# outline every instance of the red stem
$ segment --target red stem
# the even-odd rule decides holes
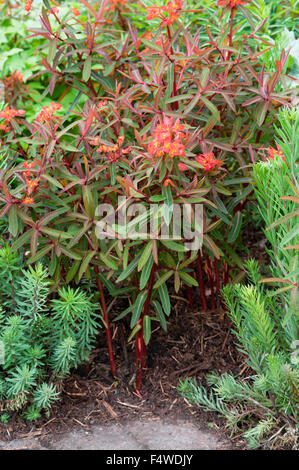
[[[226,261],[224,264],[223,282],[223,284],[226,285],[228,284],[228,264]]]
[[[192,292],[192,288],[189,286],[187,286],[187,290],[189,305],[189,306],[192,310],[194,308],[193,297]]]
[[[214,268],[216,284],[216,294],[219,295],[220,291],[220,282],[219,269],[218,260],[215,256],[214,263]]]
[[[211,309],[214,310],[216,305],[215,304],[215,298],[214,287],[214,283],[213,272],[211,266],[211,260],[209,255],[207,258],[207,274],[208,276],[211,293]]]
[[[203,311],[207,311],[207,306],[205,292],[205,288],[203,276],[202,265],[202,257],[200,251],[198,253],[197,263],[198,279],[200,290],[200,294],[202,307]]]
[[[100,293],[100,299],[103,312],[106,329],[107,344],[109,356],[111,372],[114,378],[118,377],[117,376],[117,372],[115,362],[113,349],[112,344],[112,339],[109,321],[105,298],[103,286],[101,281],[99,277],[99,271],[98,266],[95,266],[94,268],[96,276],[98,289]]]
[[[136,353],[137,372],[136,379],[136,391],[140,396],[140,391],[142,384],[142,372],[144,367],[146,367],[147,357],[147,349],[144,340],[144,335],[143,322],[144,316],[148,314],[151,298],[152,290],[154,282],[155,266],[153,265],[150,276],[149,280],[149,284],[147,297],[145,302],[143,311],[138,323],[141,327],[139,331],[136,334],[136,343],[135,341]]]

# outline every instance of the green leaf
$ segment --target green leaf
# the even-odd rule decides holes
[[[141,290],[144,289],[149,279],[150,275],[153,265],[153,256],[151,252],[150,255],[142,271],[140,278],[140,288]]]
[[[167,71],[167,86],[164,97],[164,102],[168,100],[170,97],[173,89],[174,83],[174,63],[170,63],[170,64]]]
[[[170,223],[172,218],[173,210],[173,199],[170,185],[169,185],[165,188],[164,186],[162,192],[165,197],[165,202],[163,206],[163,213],[165,222],[168,226]]]
[[[170,240],[171,241],[167,241],[161,240],[161,243],[167,247],[168,248],[174,251],[179,252],[184,252],[189,251],[188,248],[181,244]]]
[[[173,275],[173,271],[171,270],[169,270],[163,274],[158,280],[153,287],[155,289],[159,288],[162,285]]]
[[[11,249],[12,252],[19,250],[31,237],[33,230],[34,229],[31,229],[29,230],[23,234],[12,244]]]
[[[211,112],[216,121],[220,122],[220,114],[216,106],[210,101],[205,97],[203,96],[201,96],[200,99]]]
[[[128,343],[129,342],[133,339],[137,332],[141,329],[141,325],[139,324],[138,323],[132,331],[128,339]]]
[[[139,263],[140,255],[136,257],[121,274],[117,279],[116,282],[120,282],[127,278],[135,269]]]
[[[143,267],[146,263],[152,251],[152,241],[150,241],[145,247],[142,254],[141,255],[138,265],[138,271],[141,271]]]
[[[50,237],[63,239],[67,239],[72,238],[72,234],[71,234],[54,229],[50,228],[42,227],[41,226],[40,231],[43,233],[49,236]]]
[[[10,209],[9,216],[9,231],[12,235],[13,237],[17,236],[18,232],[18,223],[17,210],[17,206],[14,204],[13,204]]]
[[[83,81],[87,82],[89,80],[91,72],[92,58],[91,56],[88,56],[84,63],[83,71],[82,76]]]
[[[88,267],[90,262],[95,255],[96,255],[96,251],[90,251],[84,258],[80,267],[78,276],[79,280],[81,279],[83,275],[86,271]]]
[[[73,279],[76,275],[80,266],[81,261],[75,261],[72,265],[67,274],[66,278],[66,282],[68,283],[73,280]]]
[[[228,241],[229,243],[233,243],[237,238],[240,232],[242,224],[242,214],[239,210],[235,215],[234,218],[233,225],[230,232],[228,236]]]
[[[158,287],[158,292],[163,308],[164,311],[167,316],[169,316],[171,311],[171,307],[170,302],[168,291],[166,284],[165,283]]]
[[[117,260],[116,260],[110,256],[103,254],[105,253],[100,253],[100,257],[107,267],[116,271],[118,268],[118,264]]]
[[[77,261],[81,261],[82,260],[82,256],[78,254],[73,251],[69,250],[63,246],[61,244],[59,247],[62,252],[63,253],[68,257]]]
[[[147,315],[145,315],[143,319],[143,329],[144,341],[146,345],[148,345],[151,337],[151,317]]]
[[[153,300],[152,303],[154,307],[161,325],[165,332],[166,330],[167,332],[167,324],[165,316],[160,303],[158,300]]]
[[[140,317],[142,310],[144,304],[148,293],[147,289],[138,295],[134,304],[133,312],[131,320],[130,327],[133,328],[137,323]]]
[[[115,318],[114,317],[113,322],[117,321],[123,318],[129,313],[133,310],[134,306],[135,305],[131,305]]]
[[[29,264],[31,264],[35,262],[44,256],[50,251],[52,250],[53,246],[51,245],[45,247],[39,251],[33,256],[28,259],[27,262]]]
[[[198,284],[196,280],[191,276],[185,272],[183,271],[179,271],[179,275],[184,282],[189,286],[198,286]]]

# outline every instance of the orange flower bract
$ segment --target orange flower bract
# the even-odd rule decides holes
[[[223,161],[221,161],[215,158],[214,153],[205,153],[195,157],[195,158],[197,162],[201,165],[202,165],[206,172],[219,168],[223,163]]]
[[[180,14],[180,10],[182,9],[183,5],[183,0],[178,0],[173,2],[169,1],[165,6],[155,6],[147,8],[147,14],[146,19],[151,20],[157,18],[161,18],[161,25],[170,25],[175,22],[179,18]]]
[[[159,158],[168,156],[172,158],[177,156],[178,157],[185,156],[185,147],[184,140],[186,136],[184,129],[184,125],[180,123],[179,118],[174,122],[172,118],[164,117],[163,123],[158,125],[157,126],[152,136],[152,140],[148,145],[148,151],[152,157]]]
[[[273,148],[274,147],[270,147],[267,149],[268,155],[268,160],[271,159],[273,160],[277,157],[279,157],[286,162],[285,156],[284,155],[280,147],[277,144],[277,149]]]
[[[52,102],[50,106],[46,106],[42,108],[42,110],[37,116],[36,121],[40,122],[42,121],[46,121],[46,122],[51,120],[53,116],[55,111],[60,110],[62,106],[58,103]]]

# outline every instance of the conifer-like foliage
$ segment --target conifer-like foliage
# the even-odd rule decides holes
[[[88,359],[91,350],[97,333],[99,329],[99,317],[98,306],[92,302],[89,296],[82,290],[69,287],[60,289],[56,298],[50,299],[50,292],[51,282],[48,271],[39,263],[32,267],[23,269],[21,261],[17,256],[12,253],[10,247],[7,245],[0,250],[0,264],[2,271],[3,281],[0,286],[1,299],[0,318],[0,339],[2,343],[4,354],[4,360],[0,367],[0,391],[1,409],[6,417],[7,412],[17,410],[24,412],[24,416],[27,420],[34,421],[40,417],[43,409],[48,414],[51,407],[59,398],[59,390],[56,382],[69,374],[71,369]]]

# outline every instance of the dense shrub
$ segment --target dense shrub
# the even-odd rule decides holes
[[[57,286],[78,283],[84,278],[98,288],[106,330],[112,373],[117,374],[113,356],[111,333],[105,294],[127,299],[127,307],[114,321],[130,316],[131,340],[135,337],[138,369],[137,391],[141,383],[141,369],[145,365],[146,345],[151,339],[152,322],[158,322],[165,330],[171,310],[169,292],[172,281],[175,292],[186,285],[192,306],[192,288],[200,284],[201,308],[216,308],[220,287],[229,281],[228,270],[241,265],[237,252],[246,205],[252,195],[250,165],[266,154],[266,149],[273,140],[277,111],[283,106],[293,106],[296,101],[296,89],[290,86],[286,73],[292,65],[287,51],[281,48],[274,58],[268,54],[274,49],[265,35],[274,28],[260,16],[257,2],[206,1],[201,5],[177,2],[141,6],[123,2],[101,2],[96,7],[84,1],[81,10],[71,9],[64,2],[59,9],[45,1],[40,18],[41,26],[29,25],[28,41],[39,46],[40,70],[33,69],[34,78],[38,77],[38,88],[29,79],[25,84],[19,70],[4,69],[11,72],[4,77],[6,106],[1,112],[1,148],[6,159],[0,173],[0,216],[5,222],[12,240],[12,252],[31,253],[26,259],[29,264],[43,261]],[[133,213],[128,217],[128,227],[140,226],[150,218],[152,203],[165,203],[157,218],[156,237],[149,239],[141,236],[131,241],[119,226],[115,239],[100,240],[97,233],[97,206],[110,203],[116,208],[120,196],[126,197],[129,203],[142,203],[145,212],[141,218]],[[165,241],[158,239],[163,227],[171,225],[175,205],[188,204],[203,204],[203,249],[189,250],[185,244],[186,240]],[[29,16],[38,3],[28,1],[26,8]],[[210,304],[204,295],[207,281],[211,290]],[[41,100],[43,107],[37,111],[35,100]],[[286,13],[271,4],[279,16]],[[143,13],[143,19],[137,18],[136,9]],[[201,232],[193,223],[192,230]]]

